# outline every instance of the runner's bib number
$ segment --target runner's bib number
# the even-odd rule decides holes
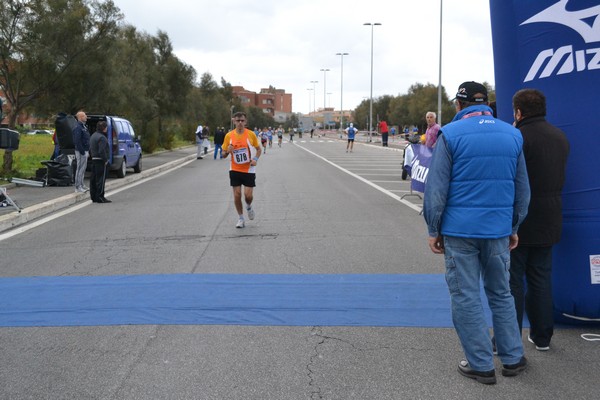
[[[247,148],[240,148],[242,149],[237,149],[233,151],[233,155],[234,157],[233,159],[236,164],[245,164],[250,163],[250,158],[249,153]]]

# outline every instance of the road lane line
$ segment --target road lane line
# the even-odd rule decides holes
[[[383,188],[368,180],[340,166],[317,154],[301,145],[297,145],[295,146],[307,152],[344,172],[353,177],[361,181],[385,194],[403,204],[416,211],[420,213],[423,208],[403,199],[399,196],[393,193],[388,190]]]

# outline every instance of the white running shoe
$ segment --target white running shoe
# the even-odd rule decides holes
[[[237,223],[236,226],[236,228],[243,228],[245,227],[245,223],[244,219],[240,218]]]
[[[528,341],[533,344],[535,345],[536,350],[541,351],[546,351],[550,350],[549,344],[548,346],[538,346],[529,335],[528,337]]]
[[[247,212],[249,220],[254,220],[255,216],[255,212],[254,212],[253,208],[249,207],[251,208],[247,208]]]

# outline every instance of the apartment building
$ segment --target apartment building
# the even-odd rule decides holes
[[[244,106],[254,106],[262,109],[264,113],[271,115],[276,121],[282,123],[292,115],[292,94],[286,92],[282,89],[277,89],[273,87],[265,88],[261,89],[258,93],[247,90],[242,86],[232,86],[233,94],[239,98]]]

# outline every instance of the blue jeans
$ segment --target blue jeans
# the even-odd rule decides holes
[[[217,157],[217,153],[219,153],[221,159],[222,157],[222,145],[220,144],[216,144],[215,142],[214,149],[214,159],[218,158]]]
[[[484,239],[444,237],[446,270],[446,279],[451,297],[453,322],[464,351],[471,368],[477,371],[489,371],[494,369],[492,344],[480,294],[480,279],[483,279],[483,285],[491,312],[498,355],[503,364],[517,364],[523,355],[523,345],[517,321],[514,302],[509,285],[509,269],[510,261],[508,238],[494,239]]]
[[[553,333],[554,322],[553,315],[552,278],[552,246],[537,247],[519,246],[511,252],[510,285],[511,291],[515,300],[517,319],[520,329],[522,329],[523,314],[525,308],[530,324],[530,336],[538,346],[549,346]]]

